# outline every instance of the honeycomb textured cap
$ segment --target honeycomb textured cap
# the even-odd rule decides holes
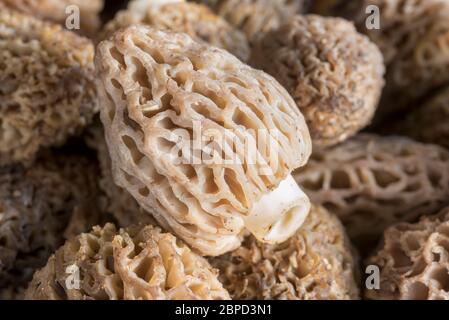
[[[377,265],[380,269],[380,290],[366,290],[365,297],[371,299],[432,300],[449,300],[449,208],[444,208],[438,215],[423,218],[415,224],[402,223],[390,228],[385,231],[382,242],[377,252],[366,261],[367,265]]]
[[[169,300],[188,299],[229,299],[229,295],[217,278],[217,271],[213,269],[207,261],[193,252],[184,244],[168,233],[162,233],[158,228],[151,226],[140,228],[132,227],[118,230],[111,224],[106,224],[104,228],[96,227],[89,233],[82,234],[66,243],[51,257],[45,267],[36,272],[25,294],[25,299],[64,300],[78,300],[82,299],[111,300],[121,299],[128,300],[142,300],[165,299]],[[68,275],[66,269],[74,266],[80,269],[80,284],[79,289],[68,288],[67,283]]]
[[[214,0],[202,0],[214,9],[217,14],[227,20],[230,24],[243,31],[246,35],[251,44],[255,42],[258,37],[271,30],[275,29],[294,15],[294,14],[303,12],[305,6],[306,0]]]
[[[290,93],[306,119],[314,146],[319,147],[326,147],[345,140],[367,125],[371,121],[378,104],[384,83],[384,68],[382,55],[378,48],[365,36],[357,32],[352,23],[340,18],[329,18],[313,15],[301,16],[297,15],[279,28],[264,35],[256,43],[250,60],[252,64],[274,76]]]
[[[128,191],[116,185],[112,174],[111,161],[104,136],[104,131],[100,123],[97,123],[86,130],[84,138],[88,146],[96,151],[101,171],[100,178],[98,182],[100,188],[103,193],[103,197],[99,197],[99,206],[102,212],[110,213],[117,221],[120,227],[126,227],[132,225],[145,224],[158,225],[151,214],[142,209]]]
[[[232,26],[222,18],[218,16],[205,5],[183,2],[169,2],[160,4],[150,1],[146,1],[144,6],[139,6],[138,11],[130,4],[128,9],[118,13],[115,18],[106,25],[100,37],[101,40],[105,39],[119,29],[135,24],[142,24],[161,29],[166,29],[178,32],[183,32],[188,34],[197,41],[203,41],[217,47],[225,49],[243,61],[248,59],[250,50],[246,36],[240,31]]]
[[[328,150],[315,152],[305,167],[294,173],[295,178],[314,203],[320,204],[337,215],[346,227],[352,240],[360,247],[372,245],[385,229],[395,223],[416,220],[420,215],[441,209],[449,200],[449,152],[439,146],[422,144],[402,137],[382,137],[374,135],[362,134]]]
[[[101,117],[110,154],[113,174],[116,182],[131,193],[142,207],[153,214],[160,225],[174,233],[194,248],[207,255],[218,255],[236,248],[240,242],[238,235],[244,227],[243,218],[260,198],[271,191],[297,167],[304,165],[311,153],[311,141],[305,121],[292,99],[281,85],[269,75],[249,67],[224,50],[197,42],[185,34],[159,30],[144,26],[132,26],[116,33],[112,39],[101,43],[97,51],[96,64],[99,75],[99,93],[102,105]],[[199,138],[213,143],[197,143]]]
[[[359,31],[364,33],[379,46],[384,56],[387,67],[387,85],[379,115],[386,115],[391,113],[404,111],[410,106],[410,102],[423,97],[434,89],[449,82],[449,23],[449,0],[367,0],[345,1],[332,1],[324,0],[323,2],[335,2],[334,6],[329,4],[323,13],[336,14],[346,17],[354,21]],[[365,11],[368,5],[374,5],[379,8],[381,25],[380,30],[366,28],[366,15]]]
[[[102,220],[100,213],[94,205],[98,190],[96,183],[97,169],[87,158],[73,155],[64,155],[57,153],[45,153],[29,170],[22,167],[3,167],[0,172],[0,288],[10,285],[13,289],[26,284],[30,279],[35,269],[44,266],[49,256],[63,243],[64,239],[72,236],[74,232],[78,233],[89,229]]]
[[[392,128],[388,128],[390,132],[406,135],[422,142],[438,144],[449,149],[449,86],[441,90],[432,96],[420,106],[406,115],[404,119],[395,123]]]
[[[0,165],[8,164],[12,162],[29,162],[33,159],[40,147],[61,144],[70,136],[76,133],[87,124],[98,109],[94,79],[93,46],[90,41],[71,32],[63,30],[60,26],[38,20],[9,9],[1,8],[0,13]]]
[[[263,244],[255,240],[254,236],[248,236],[240,248],[223,256],[211,259],[211,264],[220,270],[220,280],[228,291],[233,299],[329,299],[358,299],[359,293],[354,274],[356,262],[351,252],[351,247],[342,225],[336,217],[320,206],[313,206],[306,221],[296,234],[284,243],[276,245]]]
[[[40,19],[50,21],[61,25],[65,27],[68,16],[67,10],[72,8],[69,6],[74,6],[79,10],[80,24],[80,30],[74,30],[78,33],[91,37],[97,32],[101,24],[99,14],[103,7],[103,0],[0,0],[0,5],[4,5],[9,8],[34,16]]]

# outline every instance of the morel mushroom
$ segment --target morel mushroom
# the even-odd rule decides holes
[[[284,243],[276,245],[271,245],[260,243],[252,236],[247,237],[240,248],[235,251],[211,260],[211,264],[220,270],[219,278],[233,299],[285,299],[292,300],[299,299],[304,300],[355,299],[359,299],[359,291],[355,277],[356,261],[353,256],[350,243],[343,227],[338,219],[319,206],[312,206],[311,211],[304,224],[296,234]]]
[[[252,45],[261,35],[278,27],[284,22],[296,14],[304,11],[306,0],[199,0],[200,2],[208,4],[218,15],[222,17],[235,27],[243,31],[246,35]]]
[[[79,132],[91,119],[98,108],[94,81],[93,46],[90,41],[71,32],[63,30],[60,26],[45,22],[3,7],[0,11],[0,165],[16,162],[30,163],[41,147],[63,144],[67,137]]]
[[[63,155],[56,153],[48,153],[43,156],[29,169],[21,167],[4,167],[0,169],[0,289],[10,286],[12,291],[27,283],[36,269],[44,266],[49,256],[63,243],[64,239],[70,238],[74,232],[78,233],[89,229],[94,225],[102,221],[102,216],[95,206],[96,198],[99,193],[96,182],[97,168],[89,162],[87,158],[74,155]]]
[[[339,18],[327,18],[313,15],[301,16],[297,15],[279,28],[266,34],[255,44],[250,61],[255,66],[262,69],[272,75],[289,91],[305,118],[315,147],[326,147],[345,140],[367,125],[371,120],[377,107],[383,86],[384,65],[380,51],[368,38],[358,33],[350,22]]]
[[[96,65],[99,75],[99,92],[102,106],[101,117],[112,162],[112,170],[116,182],[131,193],[142,207],[153,214],[160,225],[174,233],[194,248],[207,255],[218,255],[236,248],[240,243],[239,235],[245,226],[259,239],[266,242],[282,242],[292,235],[303,222],[309,210],[309,201],[290,175],[292,170],[305,164],[311,152],[311,141],[304,119],[290,96],[275,79],[261,71],[252,69],[224,50],[197,42],[185,34],[159,30],[144,26],[131,26],[115,34],[112,39],[100,43],[96,58]]]
[[[449,203],[449,152],[439,146],[422,144],[402,137],[382,137],[374,135],[360,135],[328,150],[315,152],[306,167],[295,172],[295,179],[315,204],[320,204],[337,215],[346,227],[349,235],[360,248],[369,249],[387,227],[395,223],[414,221],[421,215],[437,211]]]
[[[35,17],[44,20],[50,21],[61,25],[66,28],[70,27],[72,31],[91,37],[94,36],[101,24],[99,14],[103,7],[103,0],[0,0],[0,5],[2,4],[10,8]],[[78,27],[76,18],[80,18]],[[76,16],[69,16],[75,13]]]
[[[203,41],[210,44],[227,50],[243,61],[247,60],[249,56],[249,48],[247,40],[244,34],[230,25],[230,24],[220,17],[214,14],[207,6],[183,1],[183,0],[135,0],[129,3],[128,9],[120,12],[105,27],[99,40],[102,40],[107,38],[119,29],[135,24],[142,24],[161,29],[166,29],[178,32],[183,32],[188,34],[197,41]]]
[[[320,14],[340,15],[354,21],[359,31],[365,34],[378,45],[382,52],[387,66],[386,87],[378,115],[380,121],[391,113],[404,111],[417,100],[443,85],[449,83],[449,23],[449,0],[428,0],[424,1],[408,0],[357,0],[349,1],[315,0],[317,6],[324,2],[323,8],[314,11]],[[369,5],[379,8],[379,28],[367,28],[366,22],[372,11],[366,12]]]
[[[423,105],[415,109],[408,114],[403,119],[398,121],[389,128],[387,132],[406,135],[419,141],[437,144],[449,148],[449,87],[439,91],[423,103]]]
[[[366,264],[380,267],[380,289],[365,290],[365,298],[372,299],[425,300],[449,300],[449,208],[445,208],[441,212],[434,216],[422,218],[419,222],[413,224],[405,223],[399,224],[386,230],[380,248],[367,260]]]
[[[128,191],[116,185],[112,173],[111,161],[104,136],[104,131],[100,123],[95,123],[95,125],[91,126],[86,132],[84,137],[87,145],[91,148],[96,151],[101,173],[98,183],[100,188],[103,193],[98,202],[102,212],[108,213],[114,217],[120,227],[126,227],[131,225],[146,224],[157,225],[153,217],[142,209],[137,202]]]
[[[104,228],[96,227],[89,233],[82,234],[75,238],[66,242],[49,260],[45,267],[36,272],[25,294],[25,299],[54,300],[82,300],[86,299],[105,300],[148,300],[165,299],[169,300],[188,299],[229,299],[229,295],[217,278],[217,273],[206,260],[190,250],[187,246],[168,233],[163,233],[156,227],[150,226],[142,227],[133,227],[117,230],[113,224],[106,224]],[[80,277],[78,286],[71,286],[70,272],[66,270],[76,270]]]

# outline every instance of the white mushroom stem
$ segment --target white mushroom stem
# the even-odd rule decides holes
[[[297,230],[304,222],[310,210],[310,201],[303,191],[299,187],[290,174],[286,179],[281,182],[277,188],[262,197],[253,207],[250,213],[245,219],[245,226],[259,241],[273,244],[285,241],[294,234]]]

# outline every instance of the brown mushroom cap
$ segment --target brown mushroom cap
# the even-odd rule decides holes
[[[327,18],[313,15],[301,16],[297,15],[279,28],[266,34],[255,44],[250,61],[255,66],[264,70],[276,78],[289,92],[295,100],[298,107],[304,115],[309,128],[314,146],[321,147],[329,146],[345,140],[367,125],[371,121],[379,101],[384,82],[383,78],[384,68],[381,54],[377,47],[366,37],[358,33],[350,22],[339,18]]]
[[[382,242],[377,252],[366,261],[366,265],[372,265],[380,267],[380,289],[365,290],[365,298],[372,299],[429,300],[449,300],[449,208],[445,208],[437,215],[423,218],[415,224],[402,223],[390,228],[385,231]]]
[[[284,22],[296,14],[303,12],[305,6],[306,0],[199,0],[209,5],[218,15],[222,17],[235,27],[243,31],[252,45],[257,39],[257,38],[267,32],[277,28]]]
[[[225,49],[243,61],[248,59],[250,52],[247,40],[244,34],[231,26],[228,22],[213,13],[208,7],[204,5],[179,1],[170,1],[159,3],[152,3],[152,1],[145,1],[143,6],[132,6],[141,0],[131,2],[127,10],[123,10],[116,15],[114,19],[107,23],[100,36],[100,40],[108,39],[116,30],[135,24],[144,24],[155,28],[171,30],[177,32],[182,32],[186,33],[196,40],[205,42],[218,47]]]
[[[316,0],[316,2],[337,2],[333,5],[324,5],[325,9],[317,12],[323,14],[340,15],[354,21],[359,31],[365,34],[378,45],[382,52],[387,66],[386,83],[386,88],[379,112],[379,117],[406,110],[417,99],[425,97],[431,91],[449,82],[449,23],[449,0],[428,0],[424,1],[404,0],[356,0],[348,1]],[[368,5],[376,5],[379,9],[380,30],[366,28],[366,20],[369,15],[365,12]]]
[[[159,30],[144,26],[131,26],[115,34],[111,40],[104,41],[99,45],[96,64],[99,75],[99,89],[102,106],[101,116],[112,161],[112,170],[116,182],[131,193],[142,207],[153,214],[161,226],[172,231],[194,248],[207,255],[218,255],[236,248],[240,241],[239,234],[244,226],[243,218],[260,198],[274,189],[297,167],[302,166],[307,160],[311,151],[310,137],[302,115],[285,89],[270,76],[247,66],[226,51],[197,42],[185,34]],[[197,140],[207,138],[206,143]]]
[[[231,253],[212,259],[211,264],[220,270],[219,278],[233,299],[286,299],[290,300],[299,299],[358,299],[359,291],[354,274],[356,262],[351,252],[351,247],[343,227],[337,218],[322,207],[313,206],[306,221],[296,234],[284,243],[276,245],[261,244],[252,236],[247,237],[240,248]]]
[[[402,137],[382,137],[374,135],[359,135],[338,146],[313,154],[307,165],[293,174],[295,179],[314,203],[320,204],[337,215],[346,227],[350,238],[360,247],[368,249],[378,238],[385,228],[397,222],[414,221],[421,215],[441,209],[449,202],[449,152],[439,146],[422,144]]]
[[[206,260],[193,252],[184,244],[168,233],[162,233],[157,227],[149,226],[141,228],[133,227],[118,230],[111,224],[106,224],[104,228],[96,227],[89,233],[82,234],[75,238],[66,242],[48,261],[47,265],[35,274],[25,294],[25,299],[66,300],[79,300],[83,299],[108,300],[122,299],[127,300],[145,300],[166,299],[170,300],[185,299],[229,299],[229,295],[217,279],[217,271],[213,269]],[[67,267],[78,268],[80,277],[79,288],[68,286],[70,273],[66,273]]]
[[[0,13],[0,165],[18,161],[25,162],[32,160],[41,146],[50,146],[64,143],[67,137],[76,133],[88,123],[97,109],[96,89],[94,83],[94,67],[93,63],[94,49],[90,41],[71,32],[63,30],[60,26],[38,20],[9,9],[1,8]]]
[[[44,20],[50,21],[61,25],[65,28],[66,22],[72,12],[66,10],[72,6],[76,6],[79,10],[80,26],[80,30],[73,30],[82,35],[86,35],[91,37],[95,35],[99,28],[101,23],[99,16],[99,14],[103,7],[103,0],[0,0],[0,5],[4,5],[10,8],[35,17]]]
[[[406,115],[406,117],[400,121],[398,121],[387,131],[406,135],[422,142],[438,144],[449,149],[449,86],[439,91],[427,100],[420,106]]]
[[[0,171],[0,289],[10,285],[12,291],[29,281],[34,270],[43,266],[52,252],[62,244],[64,240],[71,237],[74,232],[79,233],[102,221],[100,213],[95,204],[99,191],[96,184],[97,168],[90,163],[88,159],[80,156],[51,153],[47,153],[36,162],[31,168],[27,169],[20,167],[3,167]]]

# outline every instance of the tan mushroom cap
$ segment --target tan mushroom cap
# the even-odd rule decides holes
[[[262,69],[276,78],[289,92],[304,115],[311,134],[314,147],[326,147],[345,140],[370,123],[378,104],[384,83],[383,77],[384,69],[382,55],[377,47],[365,36],[357,32],[352,23],[340,18],[329,18],[313,15],[301,16],[297,15],[277,29],[267,33],[255,44],[250,61],[255,66]]]
[[[233,299],[286,299],[290,300],[343,299],[359,299],[359,293],[354,272],[358,266],[352,252],[350,244],[343,227],[338,219],[320,206],[312,206],[311,211],[302,227],[290,239],[283,243],[275,245],[264,244],[259,242],[252,236],[248,236],[243,242],[241,247],[231,253],[210,260],[212,265],[220,270],[219,278]]]
[[[257,38],[267,32],[277,28],[294,15],[304,11],[307,0],[199,0],[199,2],[208,4],[218,15],[222,17],[235,27],[243,31],[251,44],[255,42]]]
[[[172,231],[194,248],[207,255],[218,255],[236,248],[240,242],[239,235],[246,224],[260,239],[269,234],[267,241],[283,241],[298,228],[308,211],[308,200],[299,188],[287,178],[293,169],[305,164],[311,152],[310,137],[303,118],[290,96],[271,76],[247,66],[226,51],[195,41],[185,34],[159,30],[143,26],[131,26],[115,34],[111,40],[103,41],[99,46],[96,60],[102,108],[101,116],[112,161],[112,170],[116,182],[131,193],[142,207],[153,214],[160,225]],[[288,201],[277,206],[275,215],[268,211],[264,212],[266,219],[261,219],[260,214],[252,220],[251,209],[261,199],[280,186],[292,192]],[[284,232],[269,233],[280,224]]]
[[[432,300],[449,300],[449,208],[445,208],[436,215],[422,218],[419,222],[411,224],[407,223],[402,223],[390,228],[385,231],[382,242],[377,252],[366,261],[366,265],[372,265],[380,267],[380,289],[365,290],[365,297],[369,299]]]
[[[348,1],[316,0],[316,3],[327,2],[323,10],[316,12],[323,14],[340,15],[354,21],[359,31],[365,34],[378,45],[382,52],[387,66],[386,87],[379,112],[378,117],[388,115],[395,112],[400,113],[412,106],[414,101],[424,97],[435,89],[449,82],[449,23],[449,0],[427,0],[423,1],[407,0],[356,0]],[[379,8],[380,29],[367,29],[366,24],[367,15],[366,9],[370,4]]]
[[[4,167],[0,169],[0,288],[11,286],[12,293],[24,285],[30,280],[33,272],[38,268],[44,266],[48,258],[64,241],[75,233],[86,231],[96,224],[105,221],[95,203],[96,198],[99,194],[96,179],[98,172],[97,168],[85,157],[74,155],[63,155],[59,153],[48,153],[40,157],[32,167],[27,169],[18,166]]]
[[[158,226],[152,215],[141,208],[137,202],[128,191],[116,185],[112,173],[111,161],[106,143],[102,126],[99,121],[85,131],[84,138],[87,145],[91,148],[96,151],[101,173],[98,183],[103,194],[98,200],[102,212],[108,213],[116,219],[119,227],[127,227],[131,225],[146,224]]]
[[[104,2],[103,0],[0,0],[0,5],[4,5],[10,8],[35,17],[44,20],[50,21],[61,25],[66,28],[66,21],[73,22],[70,15],[77,12],[73,11],[75,8],[79,10],[80,26],[79,30],[74,29],[75,32],[91,37],[95,35],[101,24],[99,14],[103,8]]]
[[[224,49],[230,52],[244,62],[248,59],[250,52],[247,40],[244,34],[230,25],[230,24],[220,17],[214,14],[207,6],[178,0],[164,0],[160,1],[144,0],[135,0],[129,3],[128,9],[117,13],[114,19],[107,23],[100,36],[100,40],[108,39],[116,30],[135,24],[141,24],[160,29],[166,29],[178,32],[182,32],[186,33],[196,40],[205,42]]]
[[[94,113],[98,110],[96,90],[94,82],[94,49],[91,41],[63,29],[58,25],[42,21],[3,7],[0,11],[0,165],[15,162],[30,162],[42,146],[52,146],[64,143],[68,137],[77,133],[92,119]]]
[[[363,134],[327,150],[314,153],[306,166],[294,173],[295,179],[314,203],[321,204],[340,218],[347,229],[349,235],[355,244],[366,249],[373,244],[387,227],[395,223],[416,220],[419,216],[443,208],[449,201],[449,152],[439,146],[419,143],[403,137],[385,137]]]
[[[47,265],[35,274],[25,294],[25,299],[54,300],[82,300],[86,299],[105,300],[148,300],[165,299],[169,300],[216,299],[229,299],[229,295],[217,278],[217,271],[213,269],[207,261],[193,252],[184,244],[168,233],[161,233],[160,229],[152,226],[138,227],[117,230],[113,224],[107,224],[102,228],[97,226],[89,233],[84,233],[73,239],[66,242],[48,261]],[[67,268],[79,268],[80,281],[78,288],[72,288]]]

